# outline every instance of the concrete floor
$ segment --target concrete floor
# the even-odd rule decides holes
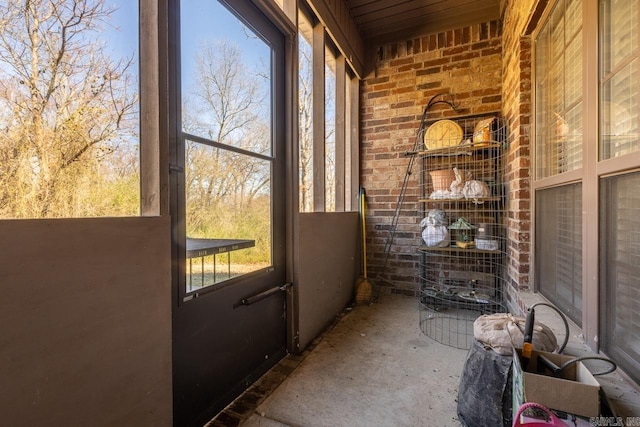
[[[389,294],[381,296],[380,302],[367,306],[358,306],[348,311],[309,346],[302,355],[288,355],[208,424],[207,427],[263,427],[388,426],[460,426],[456,411],[458,387],[467,351],[443,345],[425,335],[419,328],[419,311],[417,298]],[[634,384],[617,373],[597,377],[620,416],[638,416],[640,412],[640,395]],[[582,341],[579,328],[571,324],[570,339],[565,354],[584,355],[590,353]],[[539,310],[536,319],[550,326],[557,334],[559,343],[564,336],[562,323],[552,313]],[[530,303],[541,299],[535,294]]]
[[[325,426],[459,426],[456,413],[457,390],[467,351],[444,346],[424,335],[419,328],[419,312],[417,299],[398,295],[383,295],[381,302],[368,306],[358,306],[348,312],[316,343],[315,347],[283,381],[248,417],[239,423],[242,427]],[[218,417],[211,425],[234,425],[232,417]],[[236,413],[245,411],[244,405]],[[265,387],[257,384],[259,390]]]

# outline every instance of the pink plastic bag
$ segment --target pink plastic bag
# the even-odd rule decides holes
[[[520,406],[513,420],[513,427],[566,427],[565,423],[556,417],[555,414],[544,406],[534,402],[529,402]],[[529,408],[536,408],[544,412],[550,420],[548,421],[526,417],[521,417],[522,413]],[[521,418],[525,418],[522,421]]]

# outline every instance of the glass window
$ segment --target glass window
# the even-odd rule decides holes
[[[601,160],[617,157],[640,150],[638,135],[638,1],[602,1],[601,10],[601,43],[602,47],[601,60],[601,112],[600,116],[601,132],[599,155]]]
[[[196,0],[181,3],[181,63],[182,125],[184,142],[186,222],[186,292],[192,292],[272,265],[272,173],[274,160],[272,146],[272,83],[271,48],[262,38],[219,3],[214,1]]]
[[[579,326],[582,321],[582,184],[572,184],[565,186],[536,191],[536,281],[539,285],[540,291],[557,305]]]
[[[122,216],[138,215],[140,211],[138,81],[138,1],[115,0],[110,2],[61,1],[55,10],[46,1],[26,2],[5,1],[0,4],[2,35],[0,39],[0,177],[0,218],[32,218]]]
[[[622,367],[636,379],[640,379],[640,339],[637,332],[639,323],[633,314],[638,312],[640,249],[637,230],[640,211],[638,192],[640,177],[635,160],[640,149],[638,109],[638,48],[638,0],[600,0],[597,12],[581,0],[558,0],[541,26],[535,41],[535,179],[532,186],[535,192],[535,267],[537,288],[578,323],[585,317],[588,325],[594,326],[596,313],[590,310],[599,304],[599,328],[585,328],[589,343],[599,337],[602,348]],[[599,277],[599,303],[593,298],[582,300],[582,269]],[[599,121],[583,122],[583,98],[598,106]],[[581,61],[584,28],[591,33],[598,31],[599,40],[584,37],[584,43],[594,44],[587,54],[589,60]],[[582,147],[597,150],[598,156],[588,156],[589,163],[583,166]],[[588,230],[582,234],[582,218],[598,219],[587,223]],[[597,59],[599,73],[586,67]],[[544,179],[570,171],[577,171],[551,180]],[[590,135],[588,147],[583,142],[582,134]],[[581,24],[584,16],[588,25]],[[548,188],[550,182],[557,187]],[[588,287],[590,293],[597,291]]]
[[[600,76],[600,90],[601,94],[600,121],[599,160],[611,159],[609,164],[620,165],[618,175],[600,179],[600,240],[599,244],[600,260],[600,315],[602,335],[601,343],[604,351],[611,357],[636,381],[640,381],[640,328],[640,194],[640,172],[623,170],[629,165],[614,159],[639,151],[640,147],[638,136],[638,1],[607,0],[600,3],[600,35],[601,39]]]
[[[535,107],[536,129],[536,178],[541,179],[577,169],[582,167],[582,135],[583,131],[582,110],[582,0],[559,0],[555,6],[549,18],[542,28],[536,39],[535,59],[536,69],[536,102]]]
[[[263,40],[216,2],[206,6],[201,0],[183,8],[186,14],[183,19],[182,34],[182,119],[183,130],[191,135],[201,137],[213,142],[265,155],[271,155],[270,113],[271,97],[270,49]],[[219,19],[220,25],[213,28],[201,27],[195,28],[192,20],[194,11],[200,12],[205,16],[210,13],[219,13]]]
[[[607,178],[602,181],[600,194],[601,218],[601,282],[605,284],[601,314],[602,324],[602,344],[604,351],[616,360],[636,381],[640,381],[640,198],[640,172]]]

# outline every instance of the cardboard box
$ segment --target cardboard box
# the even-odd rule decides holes
[[[536,402],[548,408],[583,417],[596,417],[600,415],[600,385],[586,367],[580,362],[574,363],[562,372],[562,378],[558,378],[548,375],[538,374],[539,363],[538,356],[543,355],[556,365],[559,366],[575,357],[533,350],[532,356],[527,365],[526,371],[523,371],[522,365],[521,350],[515,349],[513,359],[513,416],[524,402]],[[544,365],[540,363],[540,367],[543,371]]]

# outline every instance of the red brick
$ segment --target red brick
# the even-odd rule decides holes
[[[414,62],[412,58],[410,57],[405,58],[397,59],[390,61],[390,66],[395,67],[408,64],[412,64]]]
[[[370,99],[378,98],[387,96],[389,95],[389,91],[387,90],[380,92],[372,92],[367,95],[367,98]]]
[[[404,153],[414,149],[423,109],[433,96],[443,93],[452,93],[462,112],[457,113],[444,105],[437,105],[428,112],[428,120],[463,114],[473,114],[488,110],[501,110],[503,92],[500,72],[481,76],[486,87],[479,89],[473,84],[477,66],[500,70],[503,59],[500,54],[483,56],[482,52],[503,47],[498,22],[494,21],[485,26],[486,38],[479,42],[480,26],[459,28],[436,34],[429,34],[379,47],[386,60],[376,63],[377,78],[382,80],[365,79],[362,84],[361,103],[363,122],[362,183],[367,189],[372,224],[388,226],[392,219],[410,158]],[[398,280],[394,287],[398,289],[415,289],[418,282],[416,273],[420,260],[415,247],[420,238],[417,215],[419,191],[418,187],[419,179],[418,169],[415,165],[405,196],[405,201],[398,224],[398,235],[385,270],[381,264],[388,230],[376,230],[369,235],[371,258],[371,271],[380,271]],[[522,212],[519,217],[529,220]],[[476,49],[472,50],[472,40]]]
[[[400,67],[399,66],[397,71],[400,72],[408,71],[413,70],[419,69],[423,66],[421,64],[417,64],[411,63],[413,64],[405,65]]]
[[[436,74],[442,72],[442,67],[430,67],[432,68],[421,69],[416,72],[416,76],[423,76],[432,74]]]

